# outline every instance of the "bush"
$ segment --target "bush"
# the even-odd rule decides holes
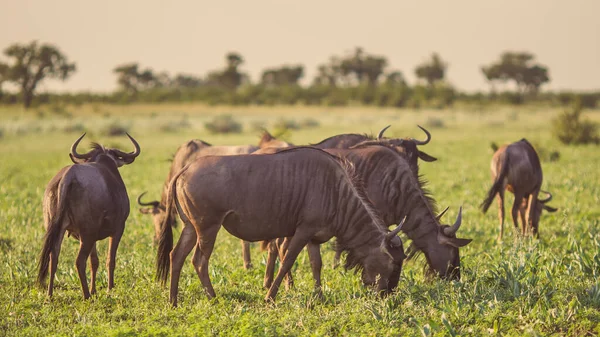
[[[222,115],[216,117],[210,122],[205,123],[205,127],[209,132],[213,133],[240,133],[242,130],[242,125],[233,119],[232,115]]]
[[[130,126],[125,125],[118,122],[117,121],[113,121],[113,122],[109,124],[104,128],[101,130],[101,134],[107,136],[119,136],[124,135],[129,132]]]
[[[425,123],[425,125],[431,128],[443,128],[445,127],[445,123],[443,119],[435,117],[429,117]]]
[[[289,119],[280,118],[274,123],[273,128],[279,130],[294,130],[301,129],[299,125],[295,120]]]
[[[178,121],[170,121],[161,125],[160,124],[159,130],[162,132],[175,132],[179,131],[183,129],[187,129],[191,128],[191,124],[188,119],[189,118],[185,117]]]
[[[600,138],[598,135],[598,125],[587,119],[582,120],[581,117],[582,108],[581,101],[577,101],[571,110],[566,110],[558,116],[552,121],[553,133],[563,144],[577,144],[600,143]]]
[[[80,133],[85,131],[85,128],[83,124],[81,123],[71,123],[73,124],[69,124],[64,127],[63,127],[62,131],[66,133],[73,133],[75,132]]]
[[[308,118],[301,121],[300,126],[304,128],[314,128],[319,126],[320,124],[317,120],[310,118]]]

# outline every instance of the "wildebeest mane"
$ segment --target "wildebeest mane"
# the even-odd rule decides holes
[[[316,143],[311,143],[308,145],[313,146],[317,146],[322,144],[328,141],[339,137],[356,136],[361,137],[365,137],[367,141],[368,140],[370,139],[371,140],[375,138],[372,134],[370,135],[365,133],[361,134],[355,133],[351,133],[349,134],[345,134],[335,135],[322,140],[320,142]]]

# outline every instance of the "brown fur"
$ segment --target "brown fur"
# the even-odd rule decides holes
[[[169,266],[171,270],[170,300],[176,306],[179,276],[183,261],[195,245],[196,249],[193,261],[201,281],[209,297],[215,296],[208,272],[208,261],[212,252],[216,236],[221,225],[237,237],[250,241],[270,240],[282,237],[291,237],[290,243],[277,276],[266,297],[269,301],[274,299],[284,275],[288,272],[302,248],[310,241],[325,242],[335,235],[345,248],[355,253],[357,263],[369,271],[369,275],[379,275],[378,289],[384,291],[388,289],[388,282],[393,271],[400,268],[404,255],[401,241],[398,237],[387,235],[377,214],[361,196],[360,186],[353,185],[350,172],[333,156],[314,148],[300,147],[270,155],[207,157],[200,158],[184,169],[171,181],[167,209],[177,207],[180,216],[186,225],[176,248],[169,254],[168,249],[168,240],[160,240],[157,273],[165,281]],[[161,236],[168,237],[169,226],[163,225]],[[191,229],[195,230],[196,240],[192,240]]]
[[[543,177],[540,160],[534,148],[525,138],[517,142],[499,148],[495,145],[496,150],[491,161],[491,168],[493,184],[481,206],[484,213],[487,211],[493,200],[494,196],[498,194],[500,226],[499,240],[503,237],[504,214],[504,191],[508,190],[516,195],[511,213],[515,229],[518,229],[518,214],[521,218],[523,236],[527,231],[527,223],[535,236],[539,237],[539,219],[543,209],[553,212],[557,210],[544,204],[550,199],[542,200],[538,199]]]
[[[153,206],[148,208],[141,208],[139,211],[145,214],[152,214],[155,230],[155,235],[154,242],[158,241],[161,225],[167,217],[171,226],[176,226],[176,216],[166,217],[166,213],[165,215],[168,185],[171,180],[182,168],[191,163],[199,157],[215,155],[229,155],[248,154],[253,152],[259,148],[251,145],[233,146],[214,146],[201,140],[193,139],[181,145],[177,150],[173,158],[169,173],[164,183],[160,201],[154,201],[145,203],[140,200],[144,193],[138,197],[138,203],[142,206]],[[250,243],[241,240],[244,268],[248,269],[252,267],[250,252]]]
[[[76,265],[82,288],[84,298],[90,298],[90,293],[86,278],[85,262],[90,255],[91,273],[91,294],[95,293],[95,280],[99,262],[96,250],[96,242],[110,236],[109,256],[107,261],[109,282],[108,289],[113,288],[116,253],[129,212],[129,200],[125,186],[118,170],[120,166],[132,163],[140,152],[138,143],[128,135],[137,149],[132,153],[125,153],[115,149],[108,149],[98,144],[93,144],[93,150],[83,155],[77,154],[75,148],[85,134],[74,143],[70,155],[75,164],[62,168],[48,184],[44,194],[44,223],[46,233],[39,260],[38,283],[43,284],[50,270],[50,278],[47,295],[52,296],[54,279],[62,241],[66,231],[80,241],[80,249],[76,261]]]

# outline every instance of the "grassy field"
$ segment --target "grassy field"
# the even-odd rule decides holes
[[[157,105],[117,107],[95,106],[40,108],[27,112],[18,109],[0,108],[0,335],[39,336],[55,335],[118,336],[143,335],[373,335],[453,336],[458,335],[600,335],[600,149],[596,146],[563,147],[551,136],[549,120],[560,110],[533,107],[420,111],[369,108],[211,107],[196,105]],[[440,207],[451,206],[443,221],[452,223],[461,204],[464,208],[460,236],[474,240],[461,251],[463,269],[461,282],[425,281],[423,275],[424,257],[406,263],[396,293],[382,300],[363,287],[356,273],[332,268],[333,254],[330,244],[323,247],[325,265],[323,270],[324,300],[313,296],[309,262],[305,252],[301,253],[295,266],[295,288],[280,291],[275,304],[265,304],[262,280],[266,255],[254,243],[252,247],[253,270],[243,270],[239,241],[221,229],[209,270],[218,298],[209,302],[189,261],[181,274],[179,308],[169,307],[167,290],[154,281],[155,249],[152,242],[153,226],[150,217],[139,213],[134,198],[144,191],[158,199],[170,164],[168,160],[179,144],[196,137],[216,145],[256,144],[259,137],[258,127],[276,128],[283,118],[302,125],[318,122],[319,126],[288,131],[286,138],[295,144],[306,144],[343,132],[374,132],[391,123],[387,136],[423,138],[416,124],[429,126],[434,139],[421,149],[440,160],[420,166]],[[106,292],[107,274],[102,262],[99,272],[98,295],[84,302],[74,264],[78,244],[73,238],[64,239],[53,299],[34,283],[43,236],[42,197],[46,184],[60,168],[71,163],[68,156],[69,147],[84,129],[89,133],[82,145],[92,140],[129,151],[131,145],[124,136],[108,137],[107,130],[125,125],[142,146],[142,153],[133,164],[120,169],[133,204],[117,257],[114,291]],[[557,213],[543,215],[540,224],[541,240],[519,239],[507,225],[503,242],[497,243],[498,223],[496,202],[484,216],[478,208],[491,184],[489,166],[492,153],[489,142],[506,143],[526,137],[542,151],[560,150],[559,161],[543,160],[544,187],[555,195],[550,205],[560,209]],[[213,135],[206,132],[203,124],[220,114],[230,114],[243,125],[243,133],[233,135]],[[107,240],[98,243],[99,254],[106,256]],[[600,120],[599,111],[587,113],[591,119]]]

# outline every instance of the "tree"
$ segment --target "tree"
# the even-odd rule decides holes
[[[304,69],[302,65],[292,66],[285,65],[278,68],[269,68],[264,70],[261,77],[261,82],[263,85],[270,86],[298,85],[298,81],[301,79],[304,74]]]
[[[415,74],[417,78],[424,79],[428,83],[429,87],[433,87],[435,83],[444,79],[445,77],[445,72],[447,68],[447,64],[443,62],[439,55],[437,53],[433,53],[430,60],[426,61],[420,65],[415,68]]]
[[[233,90],[237,89],[241,84],[248,81],[248,75],[239,71],[239,67],[244,63],[244,59],[239,53],[233,52],[229,52],[226,56],[226,68],[222,71],[214,71],[208,74],[207,79],[208,84],[223,87],[228,89]]]
[[[548,68],[542,65],[534,63],[535,55],[525,52],[504,52],[501,56],[499,61],[488,66],[481,67],[482,72],[492,87],[495,82],[501,82],[514,81],[518,93],[522,94],[526,92],[533,94],[537,93],[542,85],[550,81],[548,72]]]
[[[117,81],[123,90],[131,94],[135,94],[143,90],[155,87],[161,86],[161,82],[151,69],[139,70],[139,63],[129,63],[117,67],[112,71],[118,75]]]
[[[65,55],[56,47],[50,44],[46,44],[38,45],[37,41],[33,41],[26,45],[15,43],[4,50],[4,55],[13,60],[11,64],[4,64],[0,66],[2,73],[0,82],[5,81],[9,81],[15,83],[20,89],[25,108],[29,108],[33,100],[35,91],[38,85],[47,78],[58,79],[64,81],[70,77],[76,70],[76,63],[69,63]]]
[[[342,59],[340,65],[341,73],[345,76],[352,76],[359,84],[366,83],[372,86],[376,85],[379,77],[383,74],[384,70],[387,65],[387,61],[385,57],[366,54],[362,48],[357,47],[353,55]]]
[[[171,85],[175,87],[186,88],[191,88],[198,87],[202,85],[202,81],[200,78],[193,75],[183,74],[177,74],[173,80],[172,79]]]
[[[1,63],[0,64],[0,96],[2,96],[2,87],[3,83],[7,80],[8,70],[9,68],[7,64]]]

